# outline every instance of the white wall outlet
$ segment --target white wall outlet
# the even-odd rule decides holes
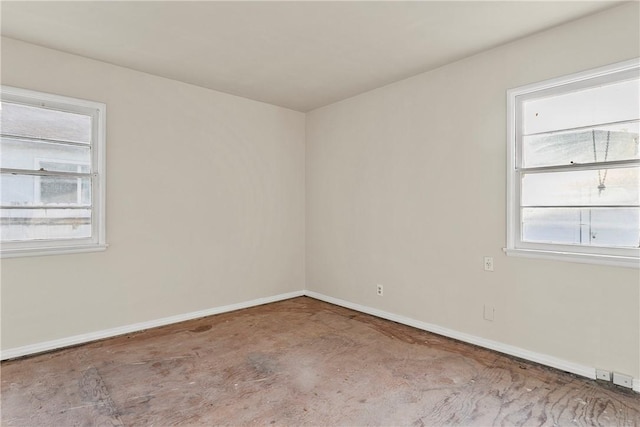
[[[484,305],[484,308],[483,317],[485,320],[492,321],[494,320],[495,308],[490,306]]]
[[[487,271],[494,271],[494,262],[493,257],[489,257],[488,256],[484,257],[484,270]]]
[[[377,284],[377,286],[376,291],[378,296],[383,296],[383,285],[379,284]]]
[[[632,377],[627,375],[615,372],[613,372],[613,382],[614,384],[629,388],[632,388]]]
[[[600,369],[596,369],[596,377],[597,379],[607,381],[611,381],[611,373],[608,371]]]

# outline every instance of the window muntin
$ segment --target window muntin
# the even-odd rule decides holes
[[[631,61],[600,69],[511,90],[508,94],[509,114],[509,175],[508,240],[506,250],[508,254],[554,258],[564,258],[585,262],[601,262],[619,265],[638,266],[640,241],[640,152],[639,147],[640,109],[640,77],[638,61]]]
[[[101,250],[105,249],[104,210],[104,136],[105,108],[104,104],[2,86],[2,94],[0,203],[2,256],[13,256]]]

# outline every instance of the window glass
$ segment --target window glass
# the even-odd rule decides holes
[[[588,206],[605,206],[638,205],[640,187],[639,182],[640,176],[638,167],[589,170],[526,174],[522,176],[522,194],[521,205],[526,206],[561,206],[565,205]]]
[[[6,135],[76,142],[89,144],[91,141],[92,128],[90,116],[63,111],[5,102],[2,108],[2,133]]]
[[[585,129],[543,134],[523,137],[522,144],[523,162],[522,166],[527,168],[534,167],[577,164],[636,159],[640,159],[639,134],[640,123],[637,121],[621,124],[601,126]]]
[[[0,165],[2,168],[39,170],[42,166],[42,161],[48,161],[48,168],[44,169],[53,171],[57,170],[64,171],[64,165],[70,163],[77,164],[79,163],[89,165],[91,164],[91,148],[87,145],[79,146],[60,143],[52,143],[3,137],[1,142],[2,154],[0,157]]]
[[[587,209],[575,208],[523,208],[522,213],[522,240],[528,242],[588,246],[636,248],[640,245],[640,237],[638,233],[640,226],[640,208],[591,208]]]
[[[90,193],[91,177],[38,176],[14,174],[2,174],[0,183],[2,187],[2,206],[14,207],[21,206],[30,208],[48,204],[65,205],[91,205]]]
[[[0,227],[2,240],[6,242],[13,242],[60,239],[62,240],[90,238],[92,234],[92,213],[90,209],[51,208],[38,210],[30,209],[10,209],[2,208],[1,213],[2,228]]]
[[[550,96],[545,96],[523,102],[523,134],[528,135],[554,131],[578,128],[621,121],[636,120],[640,118],[640,83],[637,79],[633,79],[599,86]]]

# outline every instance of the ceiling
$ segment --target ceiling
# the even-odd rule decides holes
[[[442,1],[318,2],[296,1],[274,2],[154,1],[62,2],[2,1],[1,35],[212,89],[305,112],[423,72],[490,48],[616,5],[621,2],[603,1]]]

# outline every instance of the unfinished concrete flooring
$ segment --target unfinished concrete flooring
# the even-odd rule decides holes
[[[304,297],[191,321],[2,364],[2,426],[26,426],[125,425],[129,426],[208,425],[319,425],[327,426],[388,425],[436,426],[443,425],[563,425],[640,425],[640,395],[560,372],[415,329]]]

